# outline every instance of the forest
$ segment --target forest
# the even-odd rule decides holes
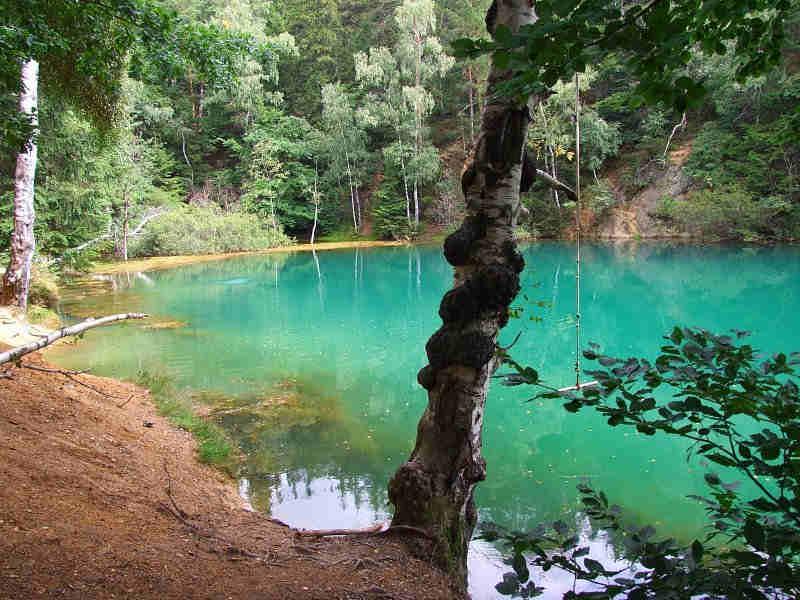
[[[92,431],[92,437],[52,444],[110,456],[95,440],[130,434],[123,418],[99,416],[104,400],[164,438],[121,470],[109,503],[126,494],[160,516],[148,545],[165,550],[167,537],[185,534],[171,583],[151,587],[165,553],[144,566],[128,556],[109,556],[80,578],[86,597],[99,597],[111,564],[139,564],[133,593],[124,578],[105,583],[125,597],[181,597],[197,569],[190,538],[203,545],[209,587],[233,580],[238,598],[259,591],[270,597],[790,598],[800,590],[800,414],[792,337],[800,323],[797,242],[800,238],[800,3],[794,0],[319,0],[0,0],[0,270],[0,396],[8,408],[29,397],[32,409],[9,409],[1,428],[20,427],[29,463],[2,455],[14,469],[61,473],[56,459],[39,466],[29,458],[46,450],[35,434],[52,401],[80,403],[54,437]],[[26,588],[0,574],[0,592],[62,593],[35,565],[51,562],[43,546],[14,539],[7,569],[24,574]],[[170,457],[196,454],[237,481],[238,492],[212,482],[195,464],[183,474]],[[245,504],[252,515],[234,537],[223,535],[232,517],[212,497]],[[256,563],[267,573],[259,584],[223,557]],[[168,439],[170,428],[191,432],[195,442]],[[0,499],[23,511],[24,490]],[[304,594],[319,565],[333,570]],[[418,560],[419,582],[398,566]],[[0,526],[23,521],[0,508]],[[146,492],[124,477],[129,471],[147,482]],[[294,581],[283,581],[272,565],[285,565]],[[75,566],[66,562],[51,567],[62,576]]]
[[[95,258],[226,252],[286,244],[291,239],[412,239],[453,229],[464,212],[458,184],[462,163],[477,135],[488,65],[486,57],[455,61],[451,42],[483,33],[484,2],[325,2],[313,7],[289,2],[199,1],[165,2],[189,37],[173,48],[152,41],[153,32],[114,31],[109,21],[103,50],[114,63],[113,81],[80,71],[98,68],[88,64],[41,66],[36,204],[39,258],[80,266]],[[610,55],[588,69],[581,82],[581,128],[586,204],[599,231],[604,216],[629,203],[663,174],[675,149],[688,154],[681,166],[689,181],[679,198],[663,196],[652,211],[658,222],[706,239],[789,240],[798,237],[797,23],[788,22],[781,63],[761,76],[738,82],[732,56],[693,56],[687,68],[705,81],[708,92],[701,103],[682,112],[664,102],[635,107],[632,79],[621,57]],[[574,84],[556,82],[546,100],[535,107],[528,144],[540,170],[574,186]],[[0,248],[8,249],[12,222],[13,173],[18,139],[13,130],[19,74],[13,60],[4,67],[4,119]],[[523,199],[530,212],[519,227],[533,237],[563,237],[573,218],[571,200],[539,183]],[[90,44],[97,31],[63,33],[86,37],[71,44]]]

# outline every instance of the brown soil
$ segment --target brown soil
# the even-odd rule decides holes
[[[291,598],[457,598],[443,573],[411,556],[406,544],[423,545],[415,534],[325,538],[305,538],[259,514],[245,511],[230,479],[195,460],[195,443],[188,433],[175,429],[156,413],[146,391],[132,385],[87,375],[75,377],[7,366],[0,379],[0,598]],[[25,357],[26,365],[45,366],[39,356]],[[94,391],[76,382],[75,378],[105,393]]]

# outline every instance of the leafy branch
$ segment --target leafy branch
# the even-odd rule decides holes
[[[636,358],[621,359],[601,354],[595,344],[583,354],[601,367],[587,372],[600,386],[564,394],[549,388],[537,397],[566,400],[564,408],[571,413],[589,408],[603,415],[611,427],[632,427],[648,437],[660,433],[688,440],[687,458],[700,458],[721,468],[720,474],[709,470],[703,477],[710,490],[709,497],[692,496],[705,505],[709,523],[706,537],[684,548],[671,539],[656,540],[654,527],[632,529],[623,524],[621,508],[610,504],[605,494],[585,484],[578,487],[585,513],[597,525],[623,540],[633,576],[627,577],[586,556],[589,547],[577,548],[578,539],[560,521],[530,534],[512,534],[494,529],[485,534],[491,539],[503,539],[512,551],[514,569],[497,588],[506,593],[527,596],[540,594],[540,588],[528,583],[530,575],[525,555],[533,553],[531,563],[545,570],[557,567],[595,586],[595,591],[567,594],[569,598],[611,598],[624,592],[628,598],[682,598],[704,594],[712,597],[775,598],[796,597],[800,590],[800,400],[794,366],[800,363],[800,352],[763,358],[749,345],[741,342],[747,332],[719,336],[701,329],[675,327],[655,362]],[[505,355],[504,362],[514,370],[505,380],[510,385],[542,385],[536,372]],[[751,483],[747,486],[730,479],[736,472]]]
[[[779,62],[785,37],[784,24],[796,7],[790,0],[684,0],[677,1],[653,0],[626,10],[622,5],[598,0],[536,0],[537,22],[515,33],[505,27],[496,27],[492,40],[457,39],[453,44],[456,56],[471,59],[490,52],[496,64],[514,71],[514,77],[498,86],[498,93],[521,98],[545,92],[559,80],[567,80],[610,53],[619,53],[625,60],[632,76],[638,80],[636,91],[636,104],[664,102],[673,105],[681,112],[700,103],[706,92],[702,78],[692,75],[688,68],[695,49],[707,56],[722,55],[734,51],[738,60],[736,76],[739,81],[761,74]]]

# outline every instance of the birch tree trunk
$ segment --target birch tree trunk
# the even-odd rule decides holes
[[[411,214],[411,201],[409,193],[407,176],[406,172],[405,161],[403,153],[404,152],[401,134],[398,127],[398,139],[400,158],[401,171],[403,180],[406,203],[406,207],[407,221],[410,227],[412,225]]]
[[[350,161],[349,154],[345,149],[346,165],[346,169],[348,180],[350,194],[352,214],[355,234],[359,232],[359,222],[356,210],[356,200],[354,182]]]
[[[21,114],[30,116],[34,132],[24,150],[17,155],[14,186],[13,227],[10,246],[10,261],[4,276],[0,296],[0,304],[16,306],[24,312],[27,308],[32,262],[35,250],[34,225],[35,216],[34,197],[34,188],[37,163],[36,127],[38,126],[38,83],[39,65],[37,61],[31,59],[23,63],[21,71],[21,88],[19,106]]]
[[[317,162],[315,158],[315,172],[313,196],[314,212],[313,224],[311,233],[310,242],[312,246],[315,244],[316,233],[318,222],[320,200],[318,188],[319,172]],[[315,256],[315,262],[316,260],[316,254]]]
[[[121,235],[116,252],[116,256],[117,258],[126,262],[128,261],[128,248],[129,226],[129,219],[130,197],[129,191],[126,187],[123,191],[123,211],[122,220]]]
[[[486,477],[486,463],[481,454],[483,413],[490,378],[496,366],[496,339],[501,328],[507,323],[509,307],[519,290],[519,275],[525,264],[515,245],[514,229],[519,208],[519,190],[524,146],[530,115],[529,106],[495,94],[496,85],[512,76],[510,71],[493,66],[489,76],[486,107],[482,115],[481,130],[461,179],[468,214],[460,228],[445,240],[444,255],[454,269],[454,286],[443,298],[438,312],[444,323],[425,345],[429,363],[418,374],[419,384],[428,391],[428,405],[418,425],[416,444],[408,461],[399,468],[389,484],[389,498],[396,508],[392,524],[413,526],[427,530],[434,539],[434,557],[465,589],[467,549],[478,517],[473,497],[475,485]],[[513,31],[536,20],[531,0],[495,0],[487,15],[487,27],[492,34],[497,25],[506,25]]]
[[[414,220],[415,228],[418,232],[420,223],[420,212],[419,189],[418,182],[415,178],[413,185],[414,211]]]

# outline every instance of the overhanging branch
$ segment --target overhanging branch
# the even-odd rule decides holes
[[[536,177],[552,188],[564,192],[572,201],[577,201],[577,196],[575,190],[559,180],[542,170],[538,169],[536,171]]]

